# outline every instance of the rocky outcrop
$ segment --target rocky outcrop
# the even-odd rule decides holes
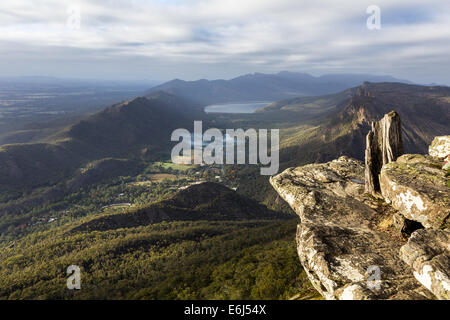
[[[401,258],[414,269],[414,277],[419,281],[439,299],[450,299],[450,279],[449,275],[450,265],[450,230],[437,230],[425,229],[414,232],[408,241],[408,243],[401,248]]]
[[[381,160],[380,175],[371,175],[379,179],[380,194],[374,197],[371,192],[366,192],[366,183],[367,171],[362,162],[346,157],[322,164],[312,164],[296,168],[291,168],[270,179],[271,184],[283,199],[287,201],[301,219],[297,232],[297,248],[302,265],[315,288],[327,299],[448,299],[450,267],[449,236],[449,180],[442,168],[442,159],[419,155],[399,155],[401,144],[396,143],[395,151],[378,143],[372,145],[381,146],[377,153],[372,152],[373,148],[369,148],[372,155],[377,154]],[[383,141],[372,138],[371,142]]]
[[[446,219],[450,214],[450,193],[447,184],[449,179],[445,177],[445,172],[441,168],[441,161],[435,159],[429,156],[417,155],[404,155],[395,162],[385,165],[381,171],[380,180],[381,189],[384,199],[408,219],[416,221],[420,223],[425,227],[438,229],[445,223]]]
[[[446,157],[443,164],[442,169],[445,170],[450,170],[450,155]]]
[[[385,115],[379,122],[372,122],[372,128],[369,132],[366,138],[365,163],[365,191],[376,195],[380,190],[379,176],[381,169],[384,165],[394,161],[403,154],[403,146],[401,134],[401,124],[399,115],[394,111],[393,111]]]
[[[298,227],[297,237],[298,251],[301,262],[315,288],[327,299],[416,299],[431,298],[429,294],[414,277],[411,268],[399,259],[399,250],[404,243],[395,231],[392,215],[395,210],[364,193],[364,167],[362,162],[345,157],[325,164],[314,164],[287,170],[281,174],[270,179],[271,183],[281,196],[287,201],[300,217],[301,223]],[[380,277],[377,281],[377,273]]]
[[[429,154],[434,157],[440,158],[444,158],[450,155],[450,136],[438,136],[437,138],[436,136],[429,148]]]

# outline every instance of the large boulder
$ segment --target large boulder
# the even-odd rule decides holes
[[[450,213],[450,194],[448,186],[448,182],[449,178],[445,176],[445,172],[441,168],[441,161],[430,156],[416,155],[403,155],[394,162],[385,165],[381,171],[380,180],[381,191],[384,199],[408,219],[421,223],[424,227],[437,229],[444,225]]]
[[[448,136],[439,136],[435,137],[432,143],[429,148],[429,154],[432,156],[440,158],[444,158],[450,155],[450,135],[446,135]]]
[[[423,229],[414,232],[408,241],[408,243],[401,248],[401,256],[403,260],[414,269],[414,277],[419,281],[437,297],[440,299],[450,299],[450,230],[443,230]]]
[[[314,164],[289,169],[269,180],[276,190],[290,205],[300,217],[301,222],[297,232],[297,248],[302,265],[315,288],[327,299],[413,299],[432,298],[431,294],[413,277],[413,269],[399,259],[399,250],[405,241],[391,228],[395,211],[389,206],[365,193],[364,178],[364,165],[359,161],[345,157],[323,164]]]

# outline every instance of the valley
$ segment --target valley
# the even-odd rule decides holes
[[[434,136],[448,133],[450,88],[446,87],[428,87],[397,83],[365,83],[333,94],[291,98],[268,104],[221,104],[218,112],[203,112],[206,104],[175,95],[172,91],[152,91],[145,96],[118,103],[59,127],[33,142],[0,146],[0,298],[53,299],[258,299],[321,298],[309,282],[299,263],[295,248],[295,232],[297,221],[291,209],[269,184],[269,177],[261,176],[259,165],[175,165],[170,159],[170,151],[174,144],[170,139],[171,131],[183,127],[192,133],[194,120],[202,120],[204,128],[235,129],[280,128],[280,172],[289,167],[313,163],[322,163],[343,155],[362,159],[366,135],[373,121],[395,108],[402,117],[405,149],[423,154]],[[73,264],[80,265],[85,275],[84,285],[87,290],[68,292],[64,286],[64,268]]]
[[[149,317],[181,319],[288,318],[305,316],[309,310],[316,317],[331,318],[323,312],[350,314],[346,304],[313,300],[427,300],[435,311],[435,300],[450,300],[450,59],[450,1],[441,0],[408,2],[399,0],[370,3],[353,0],[336,1],[148,0],[142,1],[0,0],[0,300],[15,316],[23,313],[107,317],[107,311],[124,318],[141,312]]]

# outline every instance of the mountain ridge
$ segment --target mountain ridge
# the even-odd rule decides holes
[[[200,184],[193,185],[184,190],[179,191],[166,200],[162,200],[147,206],[119,213],[104,215],[92,219],[83,223],[71,230],[71,232],[90,231],[101,231],[142,226],[157,223],[164,221],[193,221],[200,220],[213,221],[234,220],[232,221],[259,219],[275,219],[292,218],[292,216],[284,215],[272,211],[255,201],[240,195],[234,191],[220,184],[209,182],[204,182]]]
[[[260,111],[269,113],[279,110],[302,110],[310,105],[328,106],[332,112],[316,121],[317,125],[297,132],[293,131],[284,143],[285,150],[280,156],[282,160],[287,162],[287,167],[291,164],[304,164],[308,162],[319,162],[330,161],[337,156],[346,155],[360,160],[364,159],[364,152],[365,138],[373,121],[377,121],[385,114],[395,109],[399,113],[402,120],[402,131],[406,153],[425,153],[434,136],[445,135],[449,134],[448,120],[450,116],[450,87],[431,87],[394,83],[373,83],[365,82],[363,85],[347,90],[342,94],[328,96],[329,100],[322,101],[325,97],[309,98],[305,100],[299,98],[272,105]],[[292,163],[293,159],[298,159],[306,162]]]
[[[172,131],[180,127],[190,128],[193,124],[194,117],[203,112],[194,104],[183,100],[166,93],[155,93],[148,98],[140,97],[113,105],[71,125],[49,137],[41,143],[17,144],[0,146],[0,185],[7,187],[23,187],[24,183],[30,186],[37,186],[43,184],[54,183],[79,167],[84,163],[109,157],[146,158],[153,157],[162,152],[167,152],[167,147],[170,143],[170,136]]]
[[[393,81],[410,83],[409,81],[397,79],[390,76],[384,76],[357,74],[334,74],[315,77],[306,73],[300,73],[284,71],[276,74],[271,74],[257,73],[244,75],[228,80],[208,80],[204,79],[193,81],[187,81],[175,79],[150,89],[147,94],[150,94],[155,91],[165,91],[170,93],[205,105],[219,103],[265,100],[270,101],[278,101],[284,99],[302,96],[309,96],[330,94],[339,92],[358,85],[365,81],[380,82]]]

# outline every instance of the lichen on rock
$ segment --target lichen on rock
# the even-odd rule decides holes
[[[424,229],[414,232],[406,244],[401,249],[401,259],[414,269],[414,277],[420,282],[437,297],[440,299],[450,299],[450,277],[448,273],[450,269],[450,230],[440,230]]]
[[[434,157],[440,158],[444,158],[450,155],[450,135],[446,135],[448,136],[441,136],[435,137],[432,143],[429,148],[429,154]]]
[[[276,176],[270,178],[270,182],[277,192],[294,210],[300,218],[296,239],[299,258],[314,287],[327,299],[449,299],[450,276],[449,177],[442,168],[442,159],[437,157],[444,154],[450,140],[448,136],[434,141],[430,151],[431,156],[397,154],[402,142],[395,142],[395,158],[388,159],[378,171],[377,166],[364,166],[362,162],[346,157],[321,164],[312,164],[301,167],[288,169]],[[368,171],[370,178],[376,177],[382,198],[373,195],[372,189],[367,190]],[[377,148],[372,146],[369,150],[372,156],[380,153],[373,153]],[[400,128],[396,126],[395,133]]]
[[[300,217],[301,222],[297,232],[298,253],[302,264],[315,288],[327,299],[417,299],[430,298],[429,294],[414,277],[411,268],[399,259],[398,253],[403,242],[400,237],[379,227],[382,216],[392,214],[384,212],[384,205],[364,192],[364,185],[360,183],[364,178],[364,167],[361,162],[344,156],[336,160],[323,164],[313,164],[287,170],[279,175],[271,178],[271,183],[278,192],[292,207]],[[371,275],[368,271],[374,266],[380,269],[379,287],[373,288],[368,285]]]
[[[450,193],[447,184],[449,179],[445,176],[445,172],[440,167],[440,161],[429,156],[417,155],[404,155],[395,162],[391,163],[384,166],[381,172],[380,179],[380,186],[384,199],[408,219],[420,222],[424,227],[437,229],[441,227],[446,219],[450,214]]]

